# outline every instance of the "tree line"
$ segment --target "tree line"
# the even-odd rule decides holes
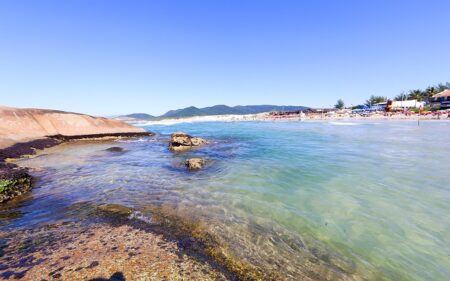
[[[429,86],[423,90],[419,89],[410,90],[407,92],[402,92],[398,95],[394,97],[394,100],[399,101],[408,100],[429,101],[432,96],[445,90],[450,88],[450,82],[440,83],[437,85]],[[387,101],[388,98],[384,96],[371,95],[364,103],[369,106]],[[343,109],[345,106],[343,99],[339,99],[335,105],[335,108],[339,109]]]
[[[441,83],[435,86],[430,86],[423,90],[419,89],[417,89],[411,90],[406,93],[403,92],[398,95],[393,99],[397,101],[408,100],[429,101],[430,98],[434,95],[443,91],[447,89],[450,89],[450,83],[448,82],[446,83]]]

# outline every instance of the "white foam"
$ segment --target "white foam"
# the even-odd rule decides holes
[[[171,125],[183,123],[206,122],[226,122],[249,121],[256,121],[263,120],[266,115],[264,112],[259,114],[237,115],[228,114],[230,115],[221,115],[201,116],[197,116],[181,118],[173,119],[168,119],[149,121],[145,121],[129,122],[136,126],[162,125]]]
[[[331,125],[342,126],[355,126],[360,125],[360,123],[344,122],[330,122]]]
[[[117,142],[128,143],[143,142],[148,142],[151,140],[143,138],[139,138],[137,139],[119,139],[115,141]]]
[[[152,224],[152,220],[151,218],[144,215],[141,212],[137,211],[133,211],[128,218],[130,219],[134,219],[139,220],[146,223],[151,224]]]

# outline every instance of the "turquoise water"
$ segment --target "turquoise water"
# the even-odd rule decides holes
[[[301,275],[316,279],[423,280],[448,280],[450,273],[450,148],[450,122],[422,122],[420,127],[414,122],[389,122],[376,123],[360,122],[284,122],[196,123],[146,127],[159,135],[153,138],[107,143],[83,143],[63,145],[35,158],[19,161],[22,165],[40,168],[34,172],[39,178],[39,187],[21,201],[2,208],[1,228],[21,228],[73,217],[73,206],[81,202],[117,203],[144,210],[146,206],[169,206],[180,214],[192,216],[207,223],[208,229],[231,247],[236,255],[254,264],[281,272],[289,279],[295,280]],[[167,150],[168,135],[176,131],[183,131],[210,139],[211,145],[181,154],[173,154]],[[182,161],[191,156],[207,157],[210,161],[206,169],[196,172],[186,172]],[[112,146],[122,146],[127,152],[115,154],[104,150]],[[18,215],[6,217],[6,213]]]

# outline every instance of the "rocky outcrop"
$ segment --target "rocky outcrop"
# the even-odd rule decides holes
[[[25,143],[18,143],[5,149],[0,149],[0,203],[7,201],[32,189],[32,178],[28,173],[27,169],[18,167],[17,165],[10,163],[5,163],[5,159],[10,158],[17,158],[26,155],[30,155],[35,153],[37,149],[44,149],[59,144],[61,141],[54,139],[47,138],[35,140]]]
[[[185,162],[186,167],[190,170],[198,170],[203,168],[205,164],[205,160],[201,158],[189,158],[191,159],[187,159]]]
[[[28,173],[26,169],[20,168],[15,165],[5,163],[6,158],[16,158],[26,155],[34,154],[36,150],[50,147],[65,141],[80,139],[97,139],[149,136],[154,134],[143,130],[145,129],[135,127],[121,121],[105,118],[53,110],[29,109],[23,109],[0,106],[0,203],[9,200],[28,191],[32,188],[32,178]],[[108,151],[117,152],[125,151],[119,147],[113,147]]]
[[[27,142],[51,136],[60,136],[66,138],[78,138],[78,136],[85,136],[87,137],[95,135],[99,136],[128,134],[146,134],[145,129],[135,127],[121,121],[117,120],[100,117],[96,117],[82,114],[51,110],[35,109],[27,109],[7,107],[0,106],[0,149],[6,148],[18,143]]]
[[[205,139],[197,137],[193,137],[183,132],[176,132],[171,135],[171,137],[169,145],[170,150],[177,152],[190,150],[192,147],[199,146],[203,145],[208,143]]]

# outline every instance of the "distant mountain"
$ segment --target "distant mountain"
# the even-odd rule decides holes
[[[168,111],[168,112],[158,117],[161,118],[175,118],[196,116],[217,115],[232,114],[241,115],[250,114],[254,114],[273,111],[285,111],[304,110],[308,107],[300,106],[287,106],[265,105],[258,105],[236,106],[232,107],[225,105],[216,105],[211,107],[199,108],[191,106],[186,108]]]
[[[266,105],[258,105],[236,106],[232,107],[225,105],[216,105],[210,107],[198,108],[193,106],[181,109],[171,110],[162,115],[157,117],[144,113],[136,113],[120,116],[119,118],[147,119],[162,118],[177,118],[197,116],[218,115],[233,114],[237,115],[254,114],[266,112],[277,111],[286,111],[305,110],[309,107],[299,106],[288,106]]]
[[[124,118],[142,119],[149,119],[154,118],[154,116],[149,114],[143,113],[132,113],[134,114],[123,115],[119,117]]]
[[[208,115],[201,111],[203,110],[196,107],[192,106],[191,107],[183,108],[184,109],[171,110],[160,116],[158,117],[165,118],[174,118],[191,116],[195,116]]]

